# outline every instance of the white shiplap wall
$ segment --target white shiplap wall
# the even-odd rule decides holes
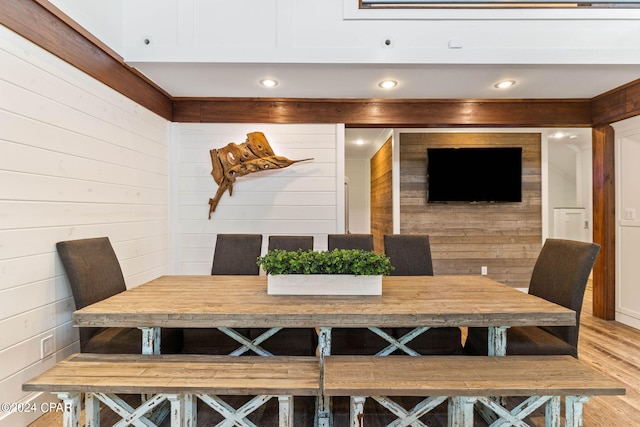
[[[33,401],[37,404],[49,396],[21,392],[21,384],[77,349],[77,331],[71,326],[71,316],[74,306],[67,281],[55,249],[56,241],[109,235],[121,264],[129,288],[169,271],[169,205],[168,122],[37,47],[0,25],[0,402]],[[0,413],[0,427],[24,426],[43,413]],[[54,335],[54,356],[40,360],[41,338]]]
[[[213,124],[173,124],[172,140],[175,159],[172,208],[176,210],[174,228],[176,272],[180,274],[210,274],[217,233],[263,233],[263,253],[266,248],[268,235],[276,234],[291,235],[314,235],[314,249],[326,249],[326,234],[344,231],[344,125]],[[218,188],[211,175],[210,149],[223,147],[232,142],[239,144],[245,142],[247,134],[254,131],[262,131],[276,154],[293,160],[309,158],[314,160],[294,164],[286,168],[254,173],[238,178],[233,189],[233,195],[224,194],[210,220],[208,219],[209,199],[215,195]]]

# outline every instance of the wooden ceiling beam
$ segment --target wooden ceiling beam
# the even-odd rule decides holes
[[[591,108],[589,99],[330,99],[264,98],[173,98],[173,121],[197,123],[239,123],[248,122],[271,123],[344,123],[350,127],[557,127],[591,127]]]

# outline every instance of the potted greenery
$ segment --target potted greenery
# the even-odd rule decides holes
[[[338,249],[330,251],[299,250],[295,251],[273,250],[258,258],[257,263],[268,273],[268,294],[321,295],[380,295],[382,290],[382,275],[388,275],[393,268],[387,256],[370,251]]]

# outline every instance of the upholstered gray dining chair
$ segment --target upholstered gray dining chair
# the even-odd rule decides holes
[[[328,234],[328,250],[339,249],[357,249],[369,251],[374,251],[374,242],[372,234]]]
[[[393,234],[384,236],[384,250],[394,268],[390,274],[392,276],[433,276],[433,270],[430,240],[428,235]],[[460,328],[454,327],[433,327],[422,334],[410,341],[407,345],[419,353],[425,355],[442,355],[463,354],[462,335]],[[410,332],[411,328],[395,328],[393,334],[395,338],[399,338]]]
[[[211,275],[259,275],[257,260],[261,253],[262,245],[262,234],[218,234],[216,238]],[[240,347],[239,343],[232,338],[215,328],[184,328],[183,352],[191,354],[228,354]],[[250,328],[234,328],[242,335],[249,337],[250,333]]]
[[[80,309],[127,290],[119,262],[108,237],[91,238],[57,242],[56,247],[69,281],[76,309]],[[88,328],[84,327],[79,329],[81,352],[94,353],[113,353],[140,354],[142,350],[142,331],[136,328],[109,327],[105,328]],[[161,338],[161,349],[163,353],[176,353],[181,351],[182,345],[182,331],[178,329],[171,329],[163,328]]]
[[[559,239],[547,239],[535,263],[529,286],[529,293],[576,311],[576,326],[557,327],[549,326],[540,326],[512,327],[507,330],[507,355],[570,355],[577,358],[580,317],[586,285],[600,249],[599,244]],[[464,352],[471,355],[487,355],[487,328],[469,328]]]
[[[314,243],[314,236],[301,236],[279,235],[270,235],[268,242],[268,250],[272,250],[276,249],[288,251],[307,250],[312,250]]]
[[[310,328],[285,328],[280,331],[262,343],[261,347],[275,355],[312,356],[316,354],[317,340],[317,335],[314,329]],[[290,251],[305,250],[313,250],[314,240],[314,236],[286,235],[270,235],[268,242],[268,250],[272,250],[276,249]],[[251,328],[250,335],[253,340],[268,329],[261,328]]]
[[[255,275],[259,274],[259,267],[256,261],[261,254],[262,244],[262,234],[218,234],[216,240],[211,275]]]

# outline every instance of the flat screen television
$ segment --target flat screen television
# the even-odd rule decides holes
[[[490,148],[427,148],[427,162],[428,202],[522,202],[522,147],[517,147]]]

